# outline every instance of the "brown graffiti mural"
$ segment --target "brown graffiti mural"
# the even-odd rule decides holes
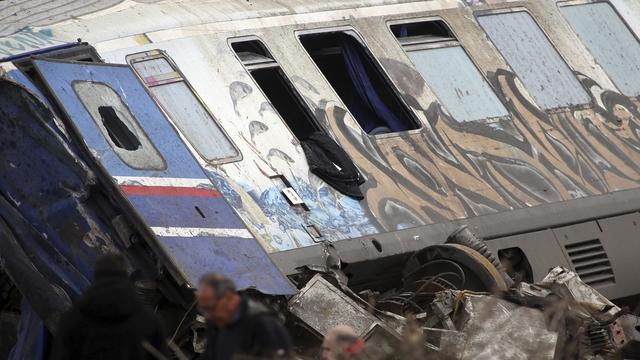
[[[366,205],[386,229],[390,230],[540,205],[638,187],[640,179],[640,115],[637,99],[630,99],[612,91],[603,91],[597,83],[581,74],[576,74],[592,96],[591,104],[543,112],[523,94],[514,74],[504,69],[490,75],[490,80],[510,113],[509,117],[467,122],[459,122],[449,116],[437,102],[424,109],[417,107],[418,102],[409,94],[403,94],[411,106],[424,113],[429,122],[422,130],[378,138],[368,136],[345,125],[345,110],[332,103],[323,104],[327,115],[327,124],[366,175]],[[409,81],[421,76],[407,66],[394,62],[394,70],[407,72],[397,78]],[[412,89],[411,83],[401,88]]]

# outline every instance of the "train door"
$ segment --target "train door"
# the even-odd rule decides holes
[[[112,177],[137,213],[152,232],[155,246],[160,252],[173,275],[188,284],[195,284],[202,274],[212,271],[223,273],[234,279],[240,288],[254,287],[267,294],[287,294],[292,292],[291,285],[272,262],[268,255],[207,177],[178,135],[131,69],[124,65],[85,63],[35,59],[34,65],[67,118],[75,136],[84,144],[102,169]]]

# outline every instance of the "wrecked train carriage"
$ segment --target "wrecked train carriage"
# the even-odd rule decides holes
[[[458,225],[467,224],[486,240],[514,278],[540,281],[549,268],[559,265],[575,270],[586,282],[613,299],[637,294],[636,271],[640,140],[638,136],[640,82],[638,75],[640,6],[632,0],[602,1],[345,1],[310,4],[300,1],[269,3],[188,0],[177,5],[167,1],[92,4],[59,14],[52,8],[51,23],[25,13],[23,23],[4,28],[0,51],[9,56],[2,64],[2,203],[4,268],[32,308],[52,328],[56,313],[87,285],[93,258],[110,248],[129,253],[141,293],[152,305],[167,304],[178,314],[189,306],[189,288],[204,271],[219,271],[233,277],[240,286],[271,295],[291,295],[309,279],[308,271],[332,271],[353,290],[381,292],[405,286],[403,276],[423,264],[407,265],[412,253],[442,242]],[[41,293],[56,294],[55,301],[42,301]],[[436,257],[422,253],[411,260]]]

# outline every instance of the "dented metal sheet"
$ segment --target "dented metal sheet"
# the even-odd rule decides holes
[[[456,329],[464,334],[463,343],[451,349],[455,349],[452,355],[459,359],[494,359],[497,355],[501,359],[554,359],[558,340],[558,333],[548,329],[547,318],[543,311],[518,305],[490,295],[472,294],[462,292],[440,293],[443,298],[454,297],[456,304],[455,321],[457,325]]]
[[[170,262],[167,266],[189,284],[194,285],[203,273],[215,271],[231,276],[241,288],[254,287],[263,292],[271,294],[288,294],[292,292],[291,286],[275,266],[265,251],[253,237],[228,204],[207,178],[169,123],[128,66],[69,63],[36,60],[35,64],[60,104],[96,159],[117,180],[121,190],[149,227],[155,228],[159,243]],[[95,109],[111,104],[98,97],[88,104],[82,102],[82,96],[73,91],[74,83],[94,84],[111,89],[126,105],[132,117],[140,125],[133,132],[142,132],[153,141],[153,145],[139,141],[138,146],[154,146],[166,164],[161,170],[146,167],[142,169],[127,165],[115,151],[129,151],[128,156],[137,156],[136,151],[126,150],[126,145],[114,139],[114,132],[127,131],[115,120],[110,120],[102,113],[99,119],[92,119]],[[113,121],[117,124],[106,130],[107,134],[100,130],[101,125],[107,127],[107,121]],[[140,161],[144,161],[145,154],[140,154]]]
[[[359,336],[365,335],[372,325],[376,324],[376,318],[364,310],[361,305],[352,300],[342,291],[331,284],[320,275],[315,275],[305,286],[300,292],[291,299],[288,307],[290,312],[302,320],[320,334],[324,336],[332,328],[339,325],[346,325],[351,326]]]

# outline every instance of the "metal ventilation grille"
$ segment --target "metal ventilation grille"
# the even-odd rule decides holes
[[[585,283],[592,286],[597,285],[601,286],[615,283],[614,273],[606,253],[599,239],[595,239],[582,242],[569,244],[565,245],[565,249],[576,272]]]

